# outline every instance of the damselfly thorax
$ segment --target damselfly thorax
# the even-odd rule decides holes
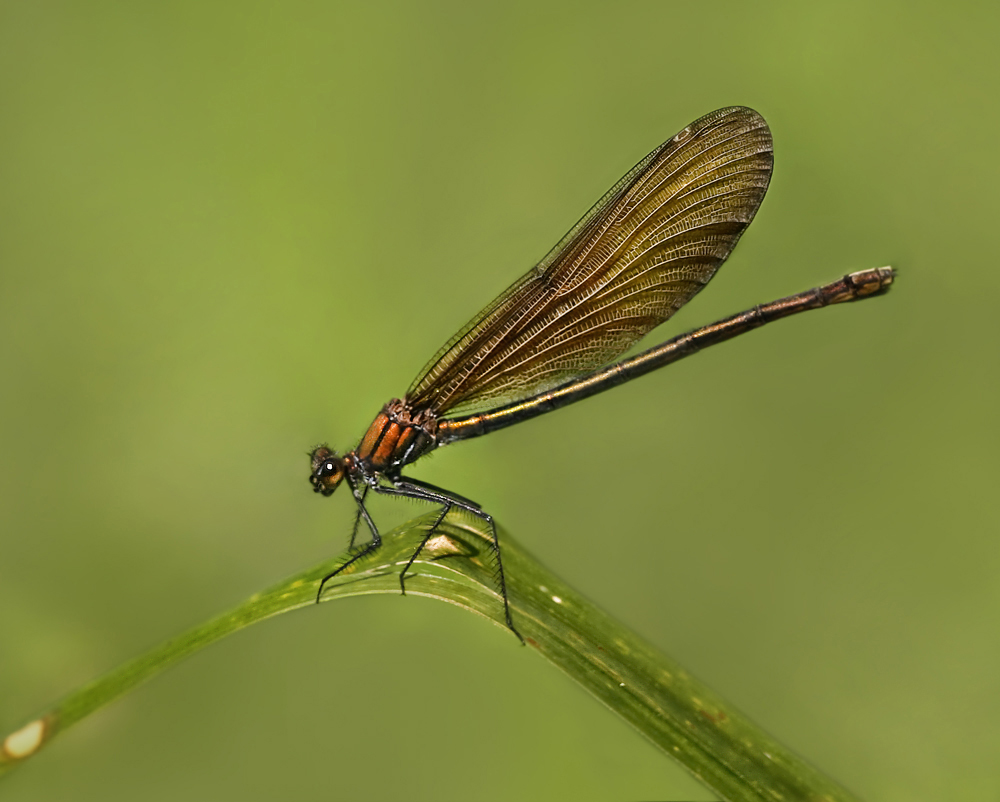
[[[317,492],[329,496],[346,474],[351,474],[370,483],[380,474],[391,476],[397,475],[402,467],[415,461],[436,447],[437,420],[429,409],[415,413],[401,400],[393,398],[382,410],[370,426],[358,447],[339,459],[326,447],[318,447],[312,454],[313,468],[311,480]]]

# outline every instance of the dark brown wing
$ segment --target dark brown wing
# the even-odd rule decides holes
[[[415,409],[431,408],[438,414],[469,414],[534,395],[610,362],[675,312],[707,284],[753,218],[768,187],[773,162],[771,133],[762,117],[750,108],[733,107],[718,110],[696,121],[644,158],[583,217],[542,261],[483,310],[435,355],[411,386],[406,401]]]

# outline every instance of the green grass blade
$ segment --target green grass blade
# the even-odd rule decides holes
[[[842,802],[857,799],[783,747],[664,655],[580,596],[545,569],[504,532],[500,532],[513,616],[529,647],[539,652],[726,800],[824,800]],[[343,554],[252,597],[233,610],[167,642],[65,697],[59,704],[5,739],[0,753],[0,774],[36,753],[63,730],[179,660],[221,638],[256,622],[315,602],[319,581],[345,559]],[[503,607],[494,585],[492,552],[477,522],[454,516],[437,531],[408,575],[407,593],[440,599],[475,612],[503,627]],[[322,601],[359,595],[400,592],[398,574],[437,515],[433,514],[411,521],[385,537],[385,545],[327,583]]]

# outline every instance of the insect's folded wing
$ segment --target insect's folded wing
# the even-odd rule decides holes
[[[761,203],[770,178],[773,160],[771,135],[763,118],[751,109],[735,107],[718,110],[698,120],[644,158],[579,221],[542,262],[517,281],[452,338],[427,365],[407,393],[407,401],[416,409],[432,407],[438,414],[467,414],[522,399],[598,368],[617,357],[672,314],[704,287],[731,251]]]

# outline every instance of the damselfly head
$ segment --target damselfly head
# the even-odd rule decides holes
[[[315,448],[311,455],[311,469],[310,482],[313,486],[315,492],[321,493],[325,496],[331,495],[342,480],[345,473],[345,460],[325,445]]]

